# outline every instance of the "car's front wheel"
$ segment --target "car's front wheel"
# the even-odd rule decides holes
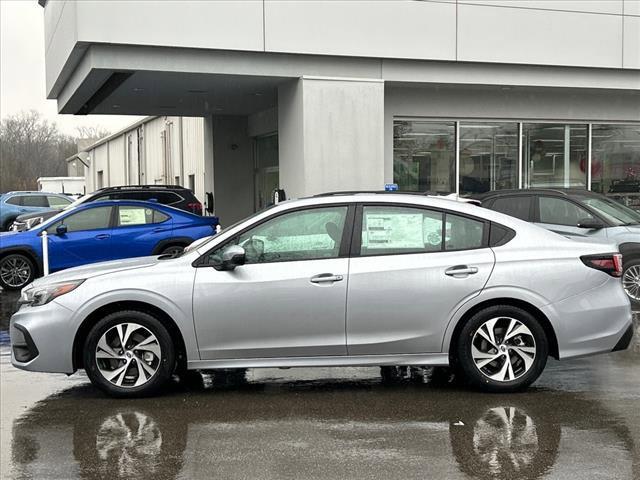
[[[30,283],[35,277],[36,270],[32,261],[26,256],[22,254],[10,254],[0,258],[0,286],[6,290],[18,290]]]
[[[175,349],[168,331],[158,319],[148,313],[136,311],[122,311],[110,314],[95,324],[87,336],[84,346],[84,364],[86,372],[93,384],[111,396],[124,397],[134,397],[152,394],[165,384],[171,378],[175,365]]]
[[[499,305],[486,308],[474,314],[463,327],[458,338],[457,353],[458,364],[466,378],[472,385],[487,391],[498,392],[509,392],[522,390],[535,381],[542,372],[546,364],[548,353],[548,342],[543,328],[533,315],[522,309],[507,305]]]

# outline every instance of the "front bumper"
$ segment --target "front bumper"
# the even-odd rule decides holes
[[[18,368],[31,371],[59,373],[65,373],[69,374],[74,372],[72,357],[73,343],[75,332],[70,321],[72,314],[70,310],[58,304],[54,300],[48,304],[36,307],[24,306],[13,315],[10,322],[11,354],[12,365]]]

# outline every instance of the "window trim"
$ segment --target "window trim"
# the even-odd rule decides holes
[[[418,255],[467,251],[489,248],[490,221],[464,213],[435,207],[397,202],[358,202],[356,216],[354,224],[352,236],[350,258],[362,258],[377,257],[397,255]],[[363,210],[365,206],[386,206],[408,208],[412,208],[422,210],[434,211],[442,214],[442,232],[446,233],[446,220],[447,214],[463,217],[472,220],[484,223],[482,242],[481,246],[472,248],[452,249],[449,250],[445,249],[445,239],[443,235],[440,250],[417,252],[388,253],[362,254],[361,249]]]
[[[325,208],[347,207],[344,226],[340,245],[337,257],[326,257],[295,259],[275,260],[249,264],[252,265],[260,265],[276,263],[299,262],[304,261],[333,260],[341,258],[349,258],[349,253],[352,246],[354,219],[356,206],[356,202],[343,202],[336,203],[302,206],[285,210],[266,217],[261,220],[251,224],[236,233],[231,237],[211,248],[192,263],[193,267],[213,267],[213,265],[207,261],[212,252],[224,248],[233,241],[246,232],[278,217],[295,212]]]

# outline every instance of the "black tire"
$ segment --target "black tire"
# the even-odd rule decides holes
[[[185,247],[184,245],[169,245],[171,246],[164,247],[160,253],[160,255],[174,255],[183,251]]]
[[[107,394],[114,397],[136,397],[149,396],[156,392],[170,380],[175,369],[175,349],[168,331],[158,319],[148,313],[130,310],[117,312],[108,315],[95,324],[87,336],[84,344],[83,357],[86,373],[93,384]],[[131,337],[144,329],[156,337],[160,350],[160,357],[154,357],[155,371],[151,377],[144,383],[138,386],[130,385],[118,386],[111,382],[101,373],[96,356],[96,349],[101,337],[111,331],[114,327],[124,323],[135,323],[145,328],[138,330],[133,330]],[[129,367],[124,371],[122,383],[126,383],[129,376],[140,375],[140,366],[133,362],[143,361],[140,358],[141,352],[134,348],[130,347]],[[115,363],[114,371],[120,363]],[[124,360],[113,360],[113,362],[121,362]],[[131,343],[124,341],[128,346]]]
[[[29,257],[23,254],[17,253],[6,255],[0,259],[0,286],[5,290],[19,290],[34,280],[36,273],[35,265]],[[14,265],[24,265],[26,270],[21,270],[25,276],[25,281],[15,282],[15,283],[8,279],[3,278],[3,269],[11,267],[12,263]]]
[[[629,269],[634,268],[634,271],[640,269],[640,258],[632,258],[627,261],[623,261],[623,269],[622,278],[624,283],[626,279],[625,276],[628,272]],[[640,298],[634,298],[625,286],[625,290],[634,309],[640,308]],[[638,290],[636,295],[640,295],[640,290]]]
[[[473,315],[463,327],[457,340],[456,351],[456,360],[467,381],[474,387],[485,391],[499,393],[520,391],[525,389],[539,377],[546,364],[549,349],[548,342],[543,328],[533,315],[522,309],[507,305],[496,305],[482,310]],[[514,379],[496,380],[489,377],[486,371],[482,371],[477,367],[472,354],[472,346],[476,333],[488,320],[500,318],[499,322],[495,324],[499,331],[501,325],[508,325],[511,319],[515,319],[528,328],[535,342],[535,356],[528,370],[524,367],[525,363],[519,355],[510,352],[509,345],[505,343],[505,349],[508,353],[487,365],[485,369],[498,369],[506,364],[505,358],[513,358],[511,362],[514,370]],[[520,335],[516,335],[513,340],[519,339]],[[521,373],[517,373],[517,369],[521,369]]]

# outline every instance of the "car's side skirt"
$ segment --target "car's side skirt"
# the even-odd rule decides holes
[[[408,354],[345,356],[284,357],[268,358],[225,359],[188,361],[188,370],[226,368],[263,368],[294,367],[329,367],[387,365],[414,365],[449,366],[449,357],[447,353],[426,353],[424,354]]]

